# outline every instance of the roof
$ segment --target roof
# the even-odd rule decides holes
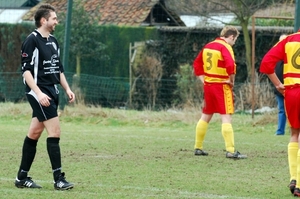
[[[185,33],[184,34],[188,32],[189,33],[208,33],[215,32],[215,31],[219,32],[221,31],[223,27],[220,27],[216,26],[214,27],[160,27],[158,30],[162,32]],[[284,33],[285,34],[290,34],[294,33],[294,28],[292,27],[285,27],[269,26],[265,27],[259,26],[255,26],[255,30],[256,34],[262,33],[265,35],[280,35]],[[252,34],[252,28],[250,25],[248,28],[249,33]],[[236,26],[237,29],[243,34],[240,26]]]
[[[173,10],[178,14],[183,15],[191,15],[198,16],[200,12],[201,13],[205,13],[205,10],[209,10],[210,13],[218,13],[221,11],[222,13],[226,13],[226,11],[225,7],[231,7],[232,5],[232,0],[222,0],[222,6],[217,0],[213,1],[216,3],[209,2],[211,3],[205,3],[205,1],[195,0],[165,0],[166,6]],[[291,0],[279,3],[275,3],[272,5],[264,9],[260,9],[256,11],[255,15],[262,15],[266,17],[269,16],[283,16],[281,17],[288,16],[294,16],[296,0]],[[228,9],[227,13],[232,13]]]
[[[7,1],[7,0],[5,1],[0,1],[0,8],[15,8],[20,7],[28,1],[26,0],[13,0]]]
[[[22,21],[22,19],[21,19],[24,14],[28,12],[29,9],[23,8],[21,9],[0,9],[0,23],[18,23]]]
[[[31,7],[35,5],[41,1],[39,0],[0,0],[0,9],[7,8],[11,8],[16,9],[22,7]]]
[[[153,22],[162,23],[167,23],[169,19],[169,21],[173,22],[173,25],[181,26],[185,26],[184,22],[182,21],[176,13],[169,9],[165,5],[164,0],[104,0],[89,0],[84,3],[85,10],[91,13],[92,16],[102,15],[100,19],[99,24],[104,24],[127,25],[133,26],[148,25]],[[61,12],[66,12],[67,8],[67,0],[44,0],[40,3],[48,3],[52,5],[56,8],[58,14]],[[28,13],[24,15],[22,19],[25,21],[33,21],[33,16],[39,5],[32,8]],[[150,17],[154,15],[157,17]],[[163,17],[160,19],[158,18]]]
[[[37,4],[40,0],[0,0],[0,23],[17,23],[22,22],[22,16],[28,12],[30,8],[31,7]]]

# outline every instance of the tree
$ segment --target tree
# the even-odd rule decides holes
[[[99,38],[101,34],[98,24],[100,16],[92,16],[84,9],[84,5],[86,1],[75,0],[73,5],[71,26],[70,51],[70,55],[76,56],[76,73],[79,78],[81,71],[81,59],[84,57],[93,57],[93,60],[99,60],[109,58],[103,52],[106,47],[104,44],[96,40],[95,38]],[[65,15],[62,15],[63,24],[66,19]],[[62,32],[57,34],[61,37],[63,36]]]
[[[163,74],[163,65],[161,61],[161,58],[159,54],[149,52],[144,55],[143,56],[141,66],[139,67],[139,71],[140,75],[145,81],[144,80],[144,85],[147,89],[148,104],[151,104],[151,108],[155,108],[156,104],[157,97],[159,85]]]
[[[292,3],[296,0],[225,0],[221,1],[217,0],[205,0],[201,1],[201,7],[198,0],[187,0],[186,4],[186,7],[189,5],[193,10],[195,12],[201,16],[205,16],[206,17],[211,18],[213,13],[232,13],[235,15],[237,22],[241,27],[244,38],[245,47],[245,51],[247,70],[247,74],[249,78],[251,74],[251,68],[252,64],[251,57],[251,43],[249,31],[248,29],[249,21],[256,11],[267,8],[267,7],[275,4],[276,3]],[[181,8],[186,13],[187,8]],[[198,5],[197,7],[190,5]]]

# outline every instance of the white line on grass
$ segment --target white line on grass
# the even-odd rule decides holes
[[[230,195],[220,195],[210,194],[199,192],[180,191],[171,189],[166,189],[151,187],[126,186],[122,186],[106,185],[102,184],[82,183],[81,184],[86,186],[87,187],[95,186],[96,187],[108,187],[110,190],[111,188],[120,189],[134,190],[149,191],[153,193],[151,194],[142,194],[144,193],[139,194],[135,194],[132,196],[141,198],[150,197],[158,197],[161,193],[165,193],[167,197],[176,198],[200,198],[198,197],[205,198],[222,199],[226,198],[235,199],[254,199],[251,197],[238,197]],[[14,185],[13,186],[14,179],[12,178],[0,178],[1,182],[2,181],[10,182],[12,185],[12,189]],[[38,182],[42,184],[47,183],[53,183],[52,181],[34,180]],[[80,193],[82,193],[84,189],[83,185],[82,187],[81,185]],[[89,195],[99,194],[97,193],[86,193]],[[73,191],[71,192],[76,192],[76,183]],[[115,193],[113,194],[118,195],[122,194]],[[254,198],[257,199],[261,199],[259,198]]]
[[[199,197],[203,198],[207,198],[220,199],[224,198],[237,199],[253,199],[252,197],[238,197],[230,195],[220,195],[210,194],[198,192],[181,191],[170,189],[164,189],[152,187],[147,187],[127,186],[114,186],[108,185],[98,184],[98,186],[103,187],[113,187],[127,189],[131,189],[145,191],[158,192],[162,192],[166,194],[166,196],[174,198],[199,198]],[[154,193],[152,194],[144,194],[134,195],[137,196],[149,196],[156,197],[159,195]],[[171,194],[169,193],[174,193],[175,191],[176,195]],[[259,199],[260,198],[256,198],[254,199]]]

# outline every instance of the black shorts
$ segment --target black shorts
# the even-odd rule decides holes
[[[33,111],[32,116],[32,118],[37,117],[37,119],[41,122],[45,121],[58,116],[57,112],[59,100],[59,91],[56,85],[53,85],[49,86],[39,86],[40,90],[51,98],[50,102],[50,106],[46,107],[41,105],[38,100],[36,95],[32,90],[26,94],[28,101],[31,106]]]

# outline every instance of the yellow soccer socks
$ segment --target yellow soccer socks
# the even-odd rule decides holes
[[[195,145],[195,149],[202,149],[203,147],[203,142],[207,131],[208,125],[208,123],[202,120],[199,120],[196,127]]]
[[[297,156],[297,163],[296,163],[297,170],[296,168],[297,172],[297,176],[296,181],[297,182],[300,182],[300,166],[297,166],[298,165],[300,165],[300,149],[298,149]],[[296,184],[296,188],[300,188],[300,185],[297,183]]]
[[[290,180],[295,180],[297,177],[297,160],[298,161],[300,162],[300,154],[298,150],[298,142],[290,142],[288,145],[288,161],[290,176]],[[298,160],[297,157],[299,157]]]
[[[231,152],[229,153],[234,153],[235,148],[234,147],[234,137],[232,125],[229,123],[223,123],[222,126],[222,133],[225,143],[226,151]],[[203,147],[203,143],[207,130],[208,127],[208,123],[202,120],[199,120],[196,127],[196,132],[195,145],[195,149],[202,149]]]
[[[232,125],[229,123],[223,123],[222,126],[222,130],[221,128],[222,133],[225,143],[226,151],[231,152],[229,153],[234,153],[234,137]]]

